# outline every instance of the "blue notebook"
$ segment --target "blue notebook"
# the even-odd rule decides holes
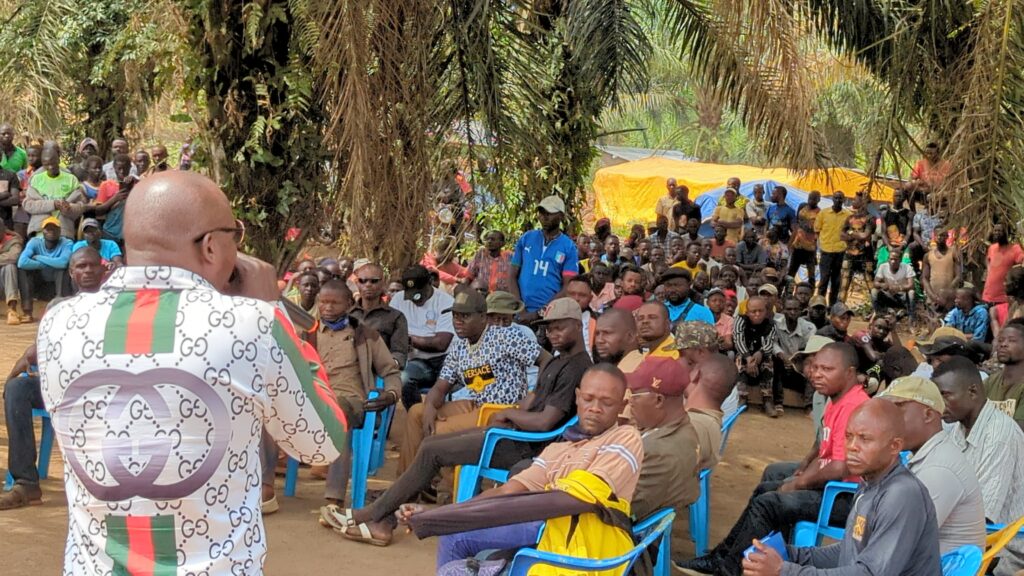
[[[777,531],[773,531],[766,536],[760,539],[761,543],[775,550],[780,556],[783,561],[788,561],[788,555],[785,542],[781,534]],[[751,554],[757,551],[756,547],[752,545],[744,551],[743,555],[745,559]]]

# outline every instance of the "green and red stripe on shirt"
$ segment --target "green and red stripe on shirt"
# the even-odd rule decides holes
[[[122,292],[117,295],[105,328],[104,341],[104,354],[145,354],[168,353],[174,351],[176,320],[180,291],[168,290],[145,289],[143,290]]]
[[[177,572],[176,534],[173,515],[141,516],[124,516],[106,515],[107,536],[105,552],[114,562],[112,576],[175,576]]]

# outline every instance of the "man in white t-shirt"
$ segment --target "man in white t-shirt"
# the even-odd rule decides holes
[[[892,250],[889,255],[889,260],[887,264],[879,267],[875,275],[872,293],[873,305],[876,313],[890,308],[906,309],[913,318],[915,301],[913,292],[915,273],[910,264],[902,262],[902,255],[900,251]]]
[[[409,356],[403,374],[402,402],[407,410],[421,400],[420,390],[432,387],[439,376],[447,351],[455,333],[450,312],[446,312],[454,303],[452,296],[433,287],[430,280],[430,274],[426,268],[417,264],[410,267],[403,272],[401,280],[404,290],[395,294],[390,304],[392,308],[402,312],[407,321],[410,344]]]

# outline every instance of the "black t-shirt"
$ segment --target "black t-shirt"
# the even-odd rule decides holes
[[[576,414],[575,391],[579,385],[585,371],[593,365],[591,358],[585,351],[569,356],[558,356],[550,361],[538,378],[534,399],[527,411],[532,412],[542,412],[546,406],[551,405],[564,412],[564,416],[555,427],[559,428]]]
[[[889,209],[884,218],[884,223],[887,230],[891,226],[895,226],[900,234],[906,234],[911,221],[912,215],[908,208],[904,208],[900,210]]]
[[[694,202],[690,201],[684,202],[680,201],[673,206],[673,217],[676,222],[678,222],[681,216],[686,216],[688,220],[693,219],[701,220],[701,210]]]
[[[829,338],[836,342],[846,342],[847,338],[847,333],[840,333],[831,322],[816,332],[817,335]]]

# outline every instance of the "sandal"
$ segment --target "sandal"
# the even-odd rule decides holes
[[[336,504],[332,503],[321,507],[320,510],[319,522],[322,526],[334,529],[338,531],[343,531],[352,526],[353,522],[352,518],[353,510],[350,508],[343,508]]]
[[[38,505],[42,503],[42,491],[37,488],[35,492],[31,493],[24,485],[17,484],[9,491],[0,496],[0,510],[5,511],[34,505]]]
[[[390,539],[387,540],[374,537],[366,523],[358,523],[344,530],[339,530],[342,536],[349,540],[371,544],[376,546],[385,547],[390,544]],[[359,529],[359,535],[355,535],[348,532],[353,528]]]

